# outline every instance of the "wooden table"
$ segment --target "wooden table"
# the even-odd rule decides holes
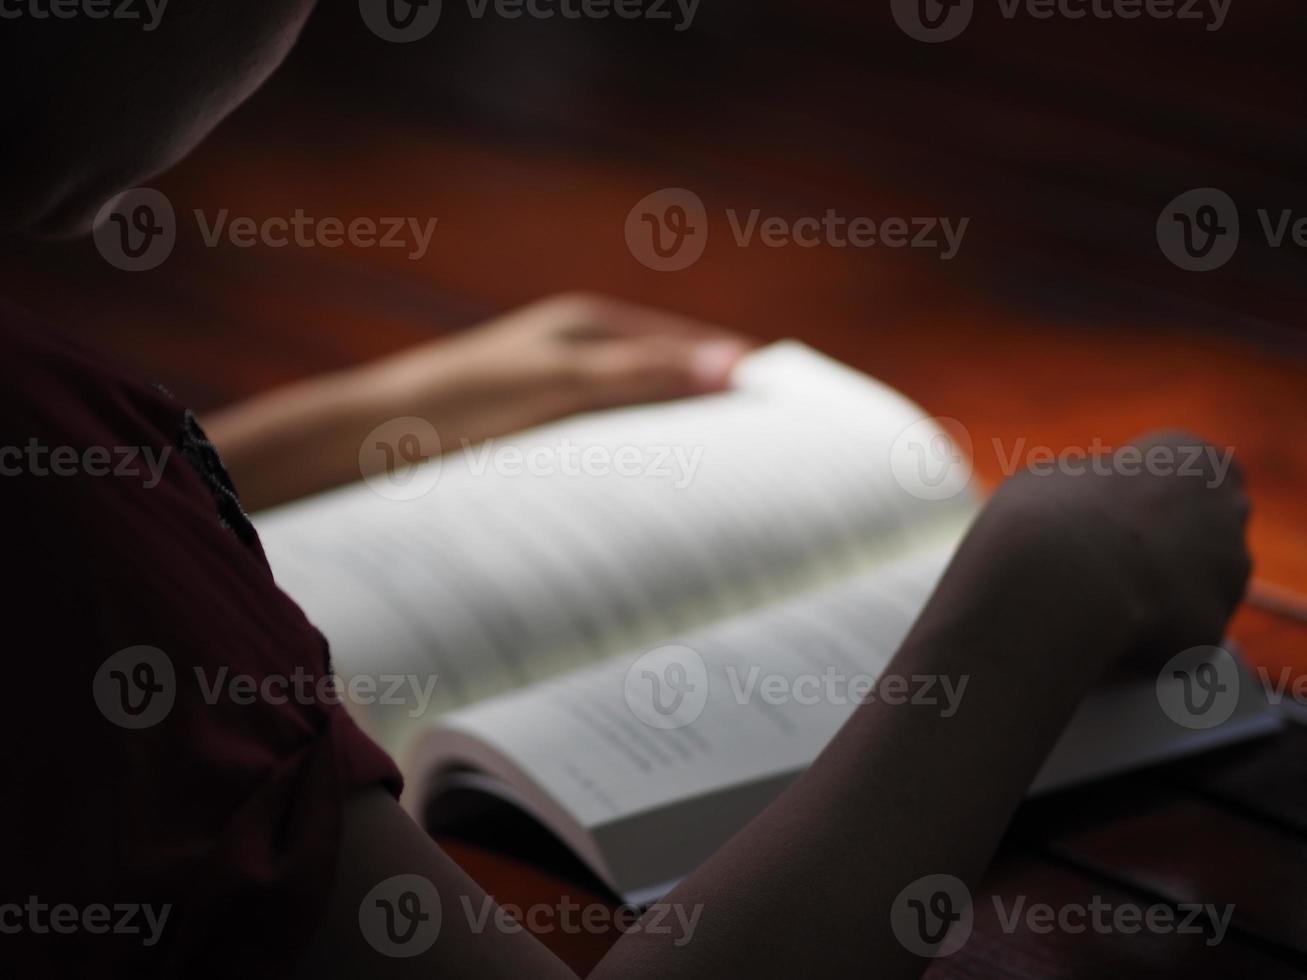
[[[1170,267],[1151,238],[1159,207],[1190,186],[1223,186],[1250,208],[1307,204],[1300,177],[1307,150],[1290,73],[1299,14],[1291,4],[1238,4],[1218,37],[1151,24],[1003,23],[982,12],[965,40],[928,48],[897,35],[885,9],[835,2],[704,5],[697,26],[677,36],[621,24],[470,23],[451,12],[431,44],[395,49],[364,35],[346,5],[322,12],[292,66],[192,159],[159,182],[185,220],[194,207],[240,215],[438,216],[432,251],[416,263],[393,249],[205,249],[192,222],[163,268],[134,276],[108,268],[89,245],[4,245],[0,290],[122,356],[202,409],[296,377],[379,355],[545,294],[582,287],[669,307],[769,338],[797,336],[879,377],[968,428],[985,478],[1002,477],[992,440],[1059,446],[1122,441],[1143,427],[1184,424],[1240,451],[1257,508],[1251,533],[1259,581],[1307,594],[1307,449],[1299,429],[1307,414],[1302,255],[1249,240],[1226,269],[1199,275]],[[963,951],[932,966],[931,977],[1290,977],[1307,975],[1307,732],[1293,727],[1282,736],[1060,795],[1025,807],[985,881],[985,892],[1035,902],[1234,903],[1232,929],[1217,947],[1187,936],[1005,933],[982,895],[974,937]],[[970,216],[967,238],[953,261],[914,249],[736,246],[726,209],[770,215]],[[709,244],[701,261],[680,273],[655,273],[634,260],[622,237],[628,209],[662,187],[693,188],[709,207]],[[553,901],[584,889],[488,851],[448,840],[452,853],[503,902]],[[1307,625],[1249,607],[1234,628],[1252,658],[1270,670],[1307,671]],[[582,971],[601,956],[611,937],[543,936]]]

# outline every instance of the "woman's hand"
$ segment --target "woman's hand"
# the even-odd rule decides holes
[[[246,401],[204,421],[249,509],[261,509],[360,478],[360,447],[370,431],[392,419],[413,416],[427,420],[439,435],[439,443],[421,447],[430,455],[588,410],[709,393],[727,388],[734,366],[749,347],[743,339],[718,328],[624,302],[583,294],[570,294],[539,302],[474,328],[351,370],[308,380]]]
[[[1023,552],[1008,573],[1033,591],[1061,586],[1074,595],[1087,584],[1108,595],[1128,633],[1129,649],[1120,653],[1145,653],[1151,666],[1190,647],[1221,643],[1227,623],[1246,588],[1252,566],[1244,537],[1250,509],[1242,475],[1231,450],[1219,448],[1188,432],[1150,433],[1116,451],[1100,473],[1038,475],[1024,474],[1005,483],[994,496],[983,520],[999,521],[1004,535]]]
[[[442,419],[459,419],[460,437],[488,437],[584,411],[626,404],[656,401],[724,390],[747,345],[739,336],[689,319],[613,299],[583,294],[567,294],[535,303],[455,336],[410,350],[363,370],[361,383],[394,393],[398,414],[415,414],[427,419],[443,432]]]

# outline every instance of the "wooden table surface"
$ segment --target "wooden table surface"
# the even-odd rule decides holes
[[[431,42],[400,48],[366,36],[349,4],[322,11],[291,66],[190,160],[158,182],[184,219],[175,254],[157,271],[130,275],[108,267],[90,245],[0,245],[0,291],[129,361],[202,410],[290,379],[382,354],[546,294],[580,287],[665,306],[771,339],[794,335],[880,378],[969,430],[982,476],[999,479],[1001,446],[1112,444],[1155,425],[1186,425],[1239,450],[1256,506],[1251,535],[1259,582],[1307,594],[1307,443],[1307,332],[1303,325],[1303,250],[1271,248],[1249,233],[1231,264],[1211,274],[1186,273],[1167,264],[1152,235],[1159,208],[1188,187],[1221,186],[1248,209],[1307,206],[1302,177],[1307,148],[1293,66],[1304,37],[1302,7],[1274,2],[1235,4],[1221,32],[1161,23],[1002,22],[982,10],[964,39],[927,48],[897,34],[885,5],[730,1],[702,7],[699,22],[680,35],[628,24],[469,22],[452,9]],[[930,977],[1291,977],[1307,975],[1307,732],[1294,726],[1281,736],[1059,795],[1025,807],[986,879],[984,892],[1038,902],[1233,903],[1233,926],[1218,946],[1194,936],[1004,932],[982,897],[971,942],[931,968]],[[206,248],[186,216],[195,208],[261,217],[278,215],[439,217],[432,248],[419,262],[385,249]],[[736,246],[725,209],[780,215],[969,216],[959,255],[947,263],[918,249]],[[709,243],[701,261],[679,273],[655,273],[634,260],[622,236],[627,212],[642,197],[665,186],[694,189],[709,207]],[[486,850],[449,840],[450,850],[503,902],[553,901],[585,889]],[[1307,625],[1251,607],[1239,614],[1234,634],[1267,670],[1307,672]],[[543,936],[580,970],[596,961],[612,937]]]

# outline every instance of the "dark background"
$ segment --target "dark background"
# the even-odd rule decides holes
[[[691,29],[677,34],[669,23],[472,20],[451,0],[433,36],[409,47],[381,42],[363,26],[354,2],[327,0],[284,70],[186,162],[157,182],[183,217],[195,208],[250,216],[439,217],[431,252],[415,263],[401,250],[204,247],[194,223],[183,220],[174,256],[153,272],[124,274],[102,260],[91,243],[0,242],[0,293],[125,360],[202,411],[291,379],[381,355],[554,292],[584,288],[670,308],[767,338],[796,336],[900,388],[935,413],[961,419],[978,447],[997,437],[1055,446],[1121,441],[1153,425],[1186,425],[1240,451],[1256,506],[1252,535],[1259,582],[1307,593],[1307,460],[1303,250],[1257,242],[1257,208],[1307,215],[1302,69],[1307,10],[1300,0],[1233,0],[1221,31],[1186,21],[1000,18],[997,0],[980,0],[967,32],[947,44],[922,45],[897,29],[887,1],[703,0]],[[1024,812],[985,883],[987,891],[1058,903],[1103,894],[1111,900],[1235,902],[1232,937],[1215,949],[1165,936],[1004,937],[985,919],[964,954],[936,965],[931,977],[1299,977],[1307,967],[1307,788],[1301,733],[1090,788]],[[735,248],[722,212],[727,208],[771,214],[971,218],[960,254],[949,263],[914,249]],[[1167,262],[1154,237],[1159,212],[1179,193],[1211,185],[1237,200],[1245,232],[1234,259],[1213,273],[1187,273]],[[712,214],[705,256],[684,272],[657,273],[636,262],[623,239],[625,217],[639,199],[666,186],[695,190]],[[544,900],[569,886],[513,861],[449,841],[449,850],[503,901]],[[1307,667],[1307,629],[1260,609],[1242,611],[1234,633],[1256,662]],[[580,968],[602,954],[604,940],[547,937]],[[983,476],[998,477],[993,454],[976,456]]]

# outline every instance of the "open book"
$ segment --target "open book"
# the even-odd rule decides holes
[[[369,680],[347,702],[368,731],[404,762],[411,808],[425,808],[433,794],[471,788],[510,800],[547,826],[619,896],[641,902],[664,892],[739,829],[807,765],[866,696],[922,608],[978,506],[964,458],[921,410],[887,387],[794,342],[757,351],[738,368],[735,390],[721,395],[583,416],[482,446],[456,447],[444,457],[256,517],[276,578],[330,639],[340,681]],[[1031,788],[1044,790],[1261,732],[1275,726],[1254,683],[1244,683],[1228,720],[1207,729],[1180,725],[1159,706],[1164,694],[1151,681],[1102,690],[1086,702]],[[966,694],[964,678],[905,679],[896,696],[946,716]],[[395,478],[401,494],[376,481]]]

